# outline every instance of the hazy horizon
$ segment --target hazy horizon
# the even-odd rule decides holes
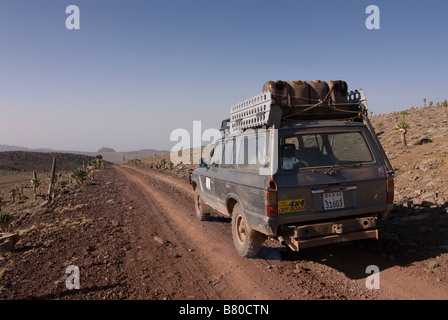
[[[228,118],[231,105],[260,93],[264,82],[271,80],[346,80],[350,90],[363,88],[366,92],[370,109],[374,114],[384,113],[422,106],[424,98],[435,103],[448,98],[448,20],[445,16],[448,8],[448,2],[439,0],[425,1],[375,1],[355,0],[337,1],[241,1],[231,0],[220,2],[200,0],[180,1],[131,0],[127,1],[101,0],[92,1],[82,0],[1,0],[0,5],[0,40],[2,44],[0,55],[0,106],[2,111],[0,119],[0,143],[24,147],[95,152],[103,146],[117,150],[169,150],[177,143],[170,140],[170,132],[180,127],[191,132],[194,121],[202,121],[202,130],[219,127],[222,120]],[[366,29],[366,8],[373,3],[380,8],[380,30]],[[68,5],[77,5],[80,11],[80,30],[66,28]]]
[[[16,148],[20,149],[16,151],[22,151],[21,149],[29,149],[30,152],[31,151],[41,151],[58,152],[62,151],[69,152],[78,152],[93,153],[97,153],[103,148],[109,148],[114,150],[114,152],[121,153],[128,153],[144,151],[152,151],[169,152],[169,150],[154,149],[150,148],[146,148],[135,150],[118,150],[112,147],[101,147],[96,150],[84,150],[62,149],[56,149],[49,147],[43,147],[31,148],[27,146],[20,146],[0,143],[0,152],[7,151],[14,151],[16,150],[2,150],[7,148],[5,147],[10,147],[11,149]],[[104,152],[109,152],[107,151],[101,151]],[[28,150],[22,150],[24,151],[28,151]]]

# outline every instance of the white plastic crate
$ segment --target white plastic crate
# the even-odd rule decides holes
[[[264,92],[249,99],[247,99],[237,104],[232,106],[230,112],[230,131],[231,133],[250,128],[260,127],[266,124],[269,117],[269,113],[271,108],[271,92]]]

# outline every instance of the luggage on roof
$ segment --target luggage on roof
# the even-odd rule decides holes
[[[302,106],[312,105],[317,103],[323,101],[330,105],[343,104],[347,102],[348,87],[346,82],[341,80],[331,81],[327,81],[327,82],[319,80],[308,81],[300,80],[295,80],[293,81],[268,81],[263,86],[262,92],[271,92],[274,104],[284,106]]]
[[[259,127],[265,125],[279,127],[281,123],[291,123],[309,120],[322,120],[359,118],[360,113],[366,113],[365,108],[361,107],[361,102],[365,102],[365,97],[361,97],[361,93],[357,91],[352,92],[348,92],[348,87],[346,82],[342,80],[330,81],[315,80],[311,81],[300,80],[286,81],[281,80],[277,81],[268,81],[263,85],[261,94],[241,102],[231,107],[230,121],[229,126],[231,131],[240,130]]]

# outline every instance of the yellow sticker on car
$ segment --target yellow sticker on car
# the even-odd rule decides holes
[[[300,199],[286,200],[282,201],[278,201],[278,213],[280,214],[284,214],[302,212],[306,210],[305,201],[304,197]]]

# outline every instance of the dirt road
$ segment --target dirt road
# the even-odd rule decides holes
[[[168,299],[205,300],[259,300],[373,299],[448,299],[448,248],[431,245],[436,228],[428,234],[419,232],[422,224],[432,213],[410,216],[396,215],[381,228],[381,240],[360,242],[321,247],[294,253],[272,241],[267,241],[259,257],[252,259],[241,258],[234,250],[229,220],[213,213],[210,221],[198,221],[194,212],[193,193],[189,183],[156,170],[127,166],[112,166],[95,174],[95,181],[86,183],[76,192],[62,195],[49,207],[24,214],[14,227],[22,235],[14,253],[0,255],[0,299],[137,299],[160,300]],[[81,275],[81,290],[67,290],[65,268],[69,265],[78,265]],[[366,288],[367,266],[378,266],[379,289]],[[446,225],[447,215],[435,216],[438,225]]]
[[[148,171],[131,167],[114,167],[123,180],[128,180],[131,193],[139,198],[148,213],[141,222],[139,232],[143,236],[149,231],[158,238],[176,247],[177,260],[172,264],[177,270],[178,291],[185,292],[182,298],[206,299],[448,299],[447,279],[441,270],[441,262],[432,264],[438,266],[429,271],[426,265],[420,266],[417,261],[406,266],[400,265],[401,252],[386,253],[376,252],[384,243],[367,242],[359,244],[349,244],[311,249],[300,253],[292,253],[273,242],[266,245],[258,259],[245,259],[238,256],[233,247],[230,228],[230,220],[214,216],[212,220],[207,222],[199,222],[194,215],[193,194],[191,187],[186,183],[154,171]],[[366,268],[371,265],[379,266],[380,290],[366,288]],[[153,253],[149,250],[144,254],[149,260]],[[191,284],[198,289],[192,290]],[[435,276],[434,270],[439,271]]]

